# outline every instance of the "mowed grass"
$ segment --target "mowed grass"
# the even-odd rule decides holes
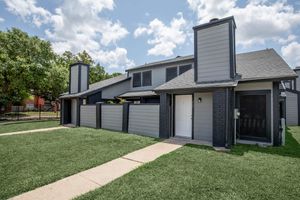
[[[283,200],[281,199],[293,200],[300,199],[300,127],[291,127],[287,136],[287,145],[284,147],[272,147],[264,148],[255,146],[243,145],[238,145],[229,153],[217,152],[208,147],[193,145],[187,145],[171,153],[161,157],[153,162],[145,165],[101,188],[77,198],[81,200],[96,199],[159,199],[217,199],[239,200],[250,199],[274,199]]]
[[[87,128],[72,128],[53,131],[11,136],[0,136],[0,199],[5,199],[33,189],[46,184],[53,182],[62,178],[99,165],[133,151],[139,149],[156,142],[155,139],[146,137],[103,130],[99,130]]]
[[[0,123],[0,134],[2,133],[6,133],[20,131],[32,130],[37,129],[54,127],[59,126],[59,121],[57,120],[48,120],[46,121],[26,121],[14,122],[4,123]]]

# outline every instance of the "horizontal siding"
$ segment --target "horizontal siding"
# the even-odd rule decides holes
[[[289,92],[285,92],[286,94],[286,121],[287,125],[298,125],[298,99],[297,94]]]
[[[130,80],[127,80],[113,85],[105,88],[102,91],[102,99],[113,99],[117,96],[128,91],[129,91],[130,87]]]
[[[159,105],[130,105],[129,110],[129,117],[128,132],[147,136],[155,137],[159,137]]]
[[[96,105],[82,105],[80,108],[80,126],[84,126],[89,127],[96,128]]]
[[[80,91],[84,91],[87,90],[88,84],[87,86],[88,82],[88,78],[87,80],[88,72],[88,67],[83,65],[81,67],[81,87]]]
[[[229,28],[228,23],[223,24],[205,29],[198,30],[197,35],[197,60],[198,64],[197,69],[198,67],[197,73],[198,81],[206,81],[225,80],[230,79],[230,61],[229,56],[230,58],[229,37]]]
[[[101,118],[101,122],[102,128],[107,129],[119,131],[122,131],[122,127],[123,111],[123,106],[121,105],[102,105],[101,111],[102,109]]]
[[[212,141],[213,133],[213,110],[212,97],[212,93],[195,93],[194,96],[194,139],[199,140],[207,141],[210,142]],[[202,100],[199,104],[198,100],[200,97]]]
[[[78,91],[78,66],[72,66],[71,69],[71,88],[70,86],[71,93],[77,93]]]

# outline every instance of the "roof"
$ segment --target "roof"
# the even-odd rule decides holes
[[[71,94],[67,93],[61,94],[63,95],[59,98],[69,98],[78,97],[89,94],[96,92],[104,88],[112,85],[123,81],[128,80],[131,78],[126,76],[128,75],[123,74],[112,78],[97,82],[89,85],[89,89],[85,91],[78,93]]]
[[[130,68],[125,71],[130,71],[139,69],[144,68],[146,68],[156,66],[160,66],[164,64],[168,64],[173,63],[182,62],[190,60],[193,60],[194,58],[194,56],[192,55],[189,55],[185,56],[178,56],[174,58],[160,61],[148,63],[146,63],[143,65],[138,66],[131,68]]]
[[[194,81],[194,70],[192,69],[168,82],[163,84],[155,89],[156,91],[163,90],[187,89],[190,88],[200,88],[223,87],[229,87],[236,86],[238,81],[251,81],[260,80],[281,79],[294,78],[298,76],[277,53],[274,49],[267,49],[263,50],[245,53],[239,54],[236,55],[236,72],[241,75],[241,79],[234,81],[222,82],[200,83],[196,84]]]
[[[122,94],[118,96],[124,98],[129,97],[134,97],[149,96],[155,96],[159,94],[157,94],[153,91],[149,90],[150,91],[135,91],[127,92],[123,94]]]

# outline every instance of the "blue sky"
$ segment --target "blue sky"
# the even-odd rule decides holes
[[[104,66],[109,72],[122,71],[126,68],[158,60],[174,57],[178,55],[186,55],[193,54],[193,34],[192,27],[199,24],[204,23],[215,17],[219,18],[234,15],[237,25],[237,53],[269,48],[274,48],[288,63],[292,67],[300,65],[300,1],[282,0],[250,0],[246,1],[230,0],[143,0],[58,0],[54,1],[22,0],[1,0],[0,5],[0,30],[5,30],[15,26],[32,35],[36,35],[51,42],[55,51],[59,53],[69,50],[75,53],[85,50],[98,62]]]

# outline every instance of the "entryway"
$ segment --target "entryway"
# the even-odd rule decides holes
[[[175,98],[175,127],[174,125],[175,131],[174,130],[175,136],[179,137],[192,138],[192,95],[176,95]]]

